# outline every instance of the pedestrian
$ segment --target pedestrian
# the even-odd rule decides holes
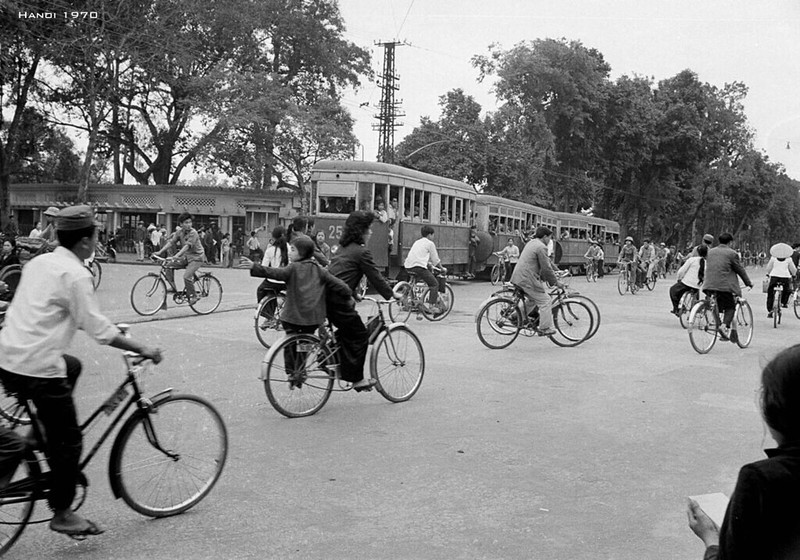
[[[144,261],[145,239],[146,241],[147,233],[143,222],[139,222],[136,230],[134,239],[137,255],[137,261]]]
[[[506,261],[506,277],[502,280],[507,283],[510,282],[511,277],[519,259],[520,253],[519,249],[514,242],[512,238],[509,238],[506,246],[501,252],[503,256],[502,256]]]
[[[731,559],[787,560],[800,558],[800,472],[800,345],[794,345],[782,351],[765,366],[761,374],[760,409],[764,422],[778,448],[764,450],[768,458],[744,465],[741,469],[721,526],[717,526],[694,500],[689,500],[687,512],[690,529],[706,544],[704,560]]]
[[[475,225],[472,225],[469,230],[468,251],[468,258],[467,277],[471,279],[475,279],[476,252],[481,240],[477,233],[477,229]]]
[[[150,236],[151,252],[159,251],[161,248],[162,233],[160,229],[154,225],[150,232]]]
[[[260,260],[263,253],[260,248],[260,244],[256,235],[256,231],[254,230],[250,232],[250,236],[247,241],[247,247],[249,251],[249,255],[248,256],[250,260],[256,261]]]
[[[267,268],[280,268],[289,265],[289,251],[287,242],[285,229],[281,226],[276,226],[271,233],[271,243],[264,252],[261,265]],[[257,302],[260,302],[264,297],[277,295],[277,293],[285,288],[285,283],[281,281],[266,278],[257,289]]]
[[[230,254],[231,250],[231,241],[229,233],[225,233],[222,237],[221,244],[221,266],[226,268],[230,268],[232,263]]]

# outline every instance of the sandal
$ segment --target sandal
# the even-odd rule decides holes
[[[52,521],[49,528],[55,532],[63,534],[75,540],[81,541],[86,539],[89,536],[93,536],[101,534],[105,532],[105,530],[101,528],[91,521],[86,519],[87,526],[81,529],[64,529],[52,527]]]
[[[356,384],[353,385],[353,389],[357,392],[367,391],[371,391],[373,387],[378,383],[374,378],[368,378],[366,383],[360,386]]]

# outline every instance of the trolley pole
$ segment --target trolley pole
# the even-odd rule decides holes
[[[379,145],[377,157],[378,162],[394,163],[394,130],[404,123],[397,122],[396,118],[405,116],[400,109],[401,101],[395,101],[394,93],[399,89],[397,85],[399,78],[395,73],[395,47],[404,43],[392,41],[375,43],[384,48],[384,57],[382,78],[379,84],[381,88],[381,99],[379,107],[379,114],[375,117],[378,121],[378,125],[373,125],[373,129],[379,131]]]

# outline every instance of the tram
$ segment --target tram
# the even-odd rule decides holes
[[[499,251],[512,239],[522,248],[524,241],[523,233],[540,226],[548,226],[554,233],[555,262],[563,269],[570,268],[574,274],[581,272],[585,263],[584,255],[591,240],[601,241],[607,268],[616,262],[619,249],[619,224],[613,221],[577,214],[556,212],[529,204],[491,195],[478,194],[473,187],[465,183],[386,163],[324,160],[317,163],[311,173],[312,212],[317,230],[325,233],[328,244],[337,245],[347,215],[354,209],[386,212],[386,222],[374,222],[370,248],[378,267],[389,268],[392,275],[401,268],[410,247],[420,237],[422,225],[429,224],[435,228],[435,241],[443,265],[455,275],[466,273],[468,262],[469,225],[475,224],[481,241],[476,251],[476,272],[489,268],[497,261],[493,253]]]

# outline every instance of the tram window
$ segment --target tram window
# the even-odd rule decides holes
[[[423,221],[430,221],[431,217],[430,193],[426,192],[421,192],[422,197],[421,214]]]
[[[329,197],[320,197],[319,202],[319,212],[324,213],[348,214],[355,209],[355,197],[327,196]]]
[[[458,197],[455,201],[455,221],[458,225],[463,222],[463,200]]]

